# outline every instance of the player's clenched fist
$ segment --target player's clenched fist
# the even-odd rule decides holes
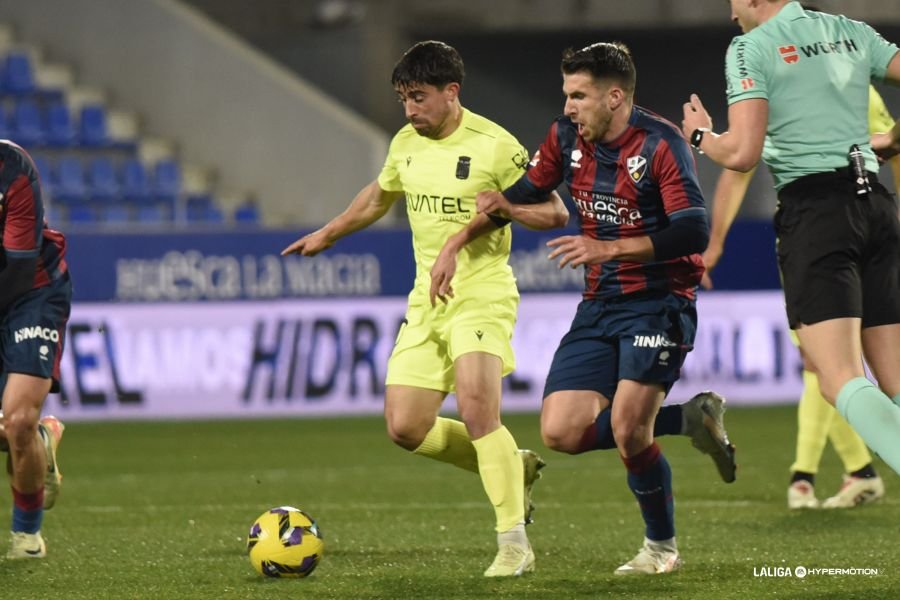
[[[500,191],[482,191],[477,193],[476,198],[476,209],[478,213],[484,213],[509,218],[510,212],[510,203]]]

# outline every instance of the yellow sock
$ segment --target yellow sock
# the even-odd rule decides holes
[[[828,431],[828,436],[843,464],[845,472],[850,473],[861,469],[872,462],[872,457],[862,439],[840,414],[836,414]]]
[[[798,405],[798,427],[795,462],[790,468],[791,472],[799,471],[816,474],[832,421],[837,414],[835,410],[824,398],[821,394],[817,378],[814,373],[804,370],[803,375],[804,389]]]
[[[448,418],[438,417],[434,425],[414,453],[448,463],[473,472],[479,471],[477,454],[464,423]]]
[[[472,442],[477,452],[479,470],[484,488],[495,509],[497,523],[496,528],[497,533],[507,531],[524,521],[524,479],[523,466],[516,442],[508,430],[502,426],[496,430]]]

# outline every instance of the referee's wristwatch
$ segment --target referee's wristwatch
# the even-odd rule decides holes
[[[703,153],[700,148],[703,138],[704,134],[711,130],[708,128],[696,128],[692,133],[690,137],[690,145],[697,150],[702,154]]]

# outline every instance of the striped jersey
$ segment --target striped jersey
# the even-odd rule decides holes
[[[24,149],[8,140],[0,140],[0,241],[6,257],[39,258],[32,289],[44,287],[68,272],[65,260],[66,242],[62,233],[49,228],[45,218],[38,173],[31,158]]]
[[[695,160],[678,127],[640,106],[634,106],[625,132],[609,143],[591,143],[582,138],[576,125],[567,117],[559,117],[553,123],[546,138],[530,162],[530,169],[515,188],[537,195],[554,189],[564,182],[570,193],[580,218],[582,234],[594,239],[607,240],[645,236],[659,231],[681,216],[707,214],[697,177]],[[584,299],[604,299],[648,291],[666,291],[695,300],[697,285],[702,277],[703,265],[700,253],[661,262],[611,261],[585,267]],[[525,199],[510,197],[513,202]]]

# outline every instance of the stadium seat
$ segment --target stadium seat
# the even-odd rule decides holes
[[[169,202],[174,205],[176,203],[181,191],[181,170],[179,164],[174,160],[162,160],[157,162],[154,168],[153,189],[154,195],[157,200],[163,200]]]
[[[38,173],[45,202],[52,198],[55,192],[55,188],[56,180],[51,161],[46,157],[42,155],[32,155],[33,160]]]
[[[26,52],[10,51],[6,57],[3,66],[3,75],[2,88],[4,92],[8,94],[20,95],[33,94],[36,90],[35,79],[30,57]]]
[[[139,204],[150,202],[153,197],[153,192],[149,176],[142,162],[138,159],[129,158],[123,161],[121,168],[122,182],[122,194],[126,200]]]
[[[117,178],[116,169],[114,162],[111,158],[104,156],[100,156],[91,160],[89,164],[88,175],[88,179],[90,186],[90,195],[92,200],[103,203],[112,203],[121,198],[121,187]]]
[[[80,112],[79,126],[78,128],[80,145],[88,147],[101,147],[109,145],[109,139],[107,130],[106,115],[105,108],[97,103],[83,106]]]
[[[97,222],[97,215],[93,207],[87,205],[79,202],[69,206],[67,211],[68,217],[68,222],[71,224],[91,224]]]
[[[122,203],[116,203],[104,207],[101,214],[104,222],[114,224],[121,224],[128,223],[131,219],[131,212],[128,206]]]
[[[59,160],[57,168],[57,183],[54,195],[55,199],[62,203],[69,204],[75,204],[83,202],[87,199],[88,193],[83,166],[81,160],[75,156],[64,156]]]
[[[136,207],[136,218],[137,222],[145,224],[162,224],[171,221],[171,217],[163,205],[159,204],[147,204]]]
[[[250,201],[248,201],[235,208],[233,215],[235,223],[246,225],[258,225],[260,221],[259,209],[257,203]]]
[[[59,147],[67,147],[72,145],[76,138],[76,130],[69,110],[65,103],[61,102],[57,102],[52,104],[47,108],[46,121],[46,140],[49,145]]]
[[[43,118],[40,108],[34,100],[27,98],[22,98],[16,103],[10,129],[10,139],[26,148],[43,145],[46,140],[46,134],[43,123]]]
[[[0,104],[0,139],[10,139],[9,115],[6,109],[3,104]]]

